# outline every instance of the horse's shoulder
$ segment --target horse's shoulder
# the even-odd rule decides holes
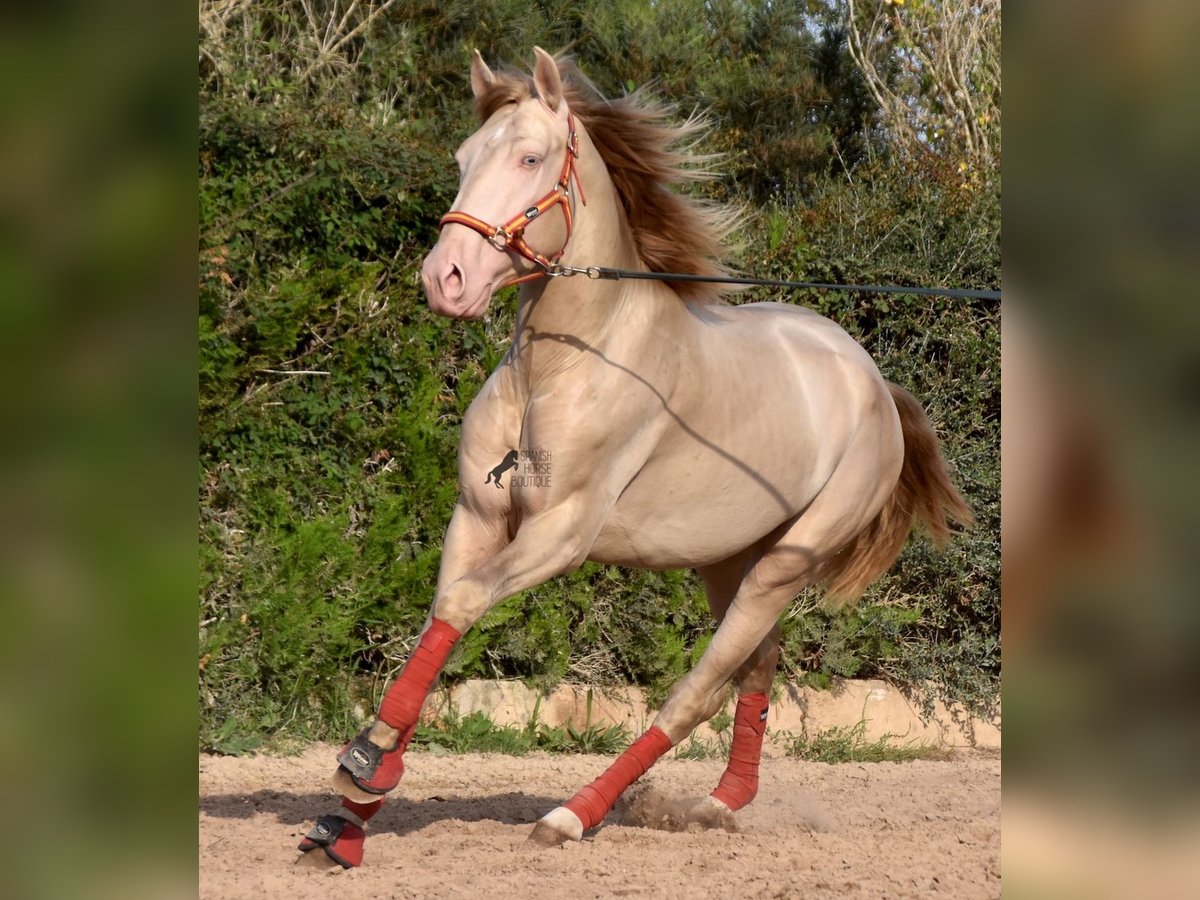
[[[465,439],[491,444],[498,440],[509,448],[515,446],[514,435],[519,433],[520,411],[523,405],[520,395],[520,388],[511,366],[502,363],[488,378],[472,400],[463,417],[463,435]]]

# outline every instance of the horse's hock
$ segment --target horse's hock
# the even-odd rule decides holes
[[[918,708],[895,687],[881,680],[840,680],[829,691],[787,684],[772,698],[764,756],[781,756],[785,748],[771,739],[786,734],[811,738],[833,728],[848,729],[864,723],[864,739],[874,741],[886,736],[897,745],[915,741],[950,749],[999,749],[1001,745],[999,717],[993,722],[969,716],[962,708],[935,702],[933,715],[923,722]],[[518,681],[471,680],[433,693],[424,706],[423,717],[436,719],[451,711],[461,716],[480,712],[498,725],[524,727],[536,716],[538,723],[553,727],[618,726],[635,735],[643,732],[654,716],[641,689],[634,687],[592,687],[562,684],[545,694]],[[693,736],[704,742],[715,741],[716,735],[707,722],[696,729]],[[731,715],[735,700],[730,698],[723,710]]]

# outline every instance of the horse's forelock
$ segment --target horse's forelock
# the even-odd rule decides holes
[[[485,122],[499,109],[511,103],[518,103],[536,96],[532,79],[520,72],[506,69],[495,74],[494,79],[483,94],[475,98],[474,109],[477,119],[481,124]]]

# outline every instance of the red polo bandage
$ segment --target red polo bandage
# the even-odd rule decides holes
[[[769,701],[765,693],[741,695],[736,706],[729,762],[717,788],[710,795],[724,803],[732,810],[737,810],[752,801],[758,790],[760,761]]]
[[[380,706],[379,718],[391,727],[403,732],[409,732],[416,724],[423,704],[456,641],[462,636],[459,632],[443,621],[433,618],[401,674],[388,690]]]
[[[384,802],[382,798],[378,800],[367,803],[362,803],[343,797],[341,803],[341,807],[355,815],[364,823],[374,816],[382,806]]]
[[[582,789],[563,805],[580,819],[585,830],[600,824],[621,793],[646,772],[673,745],[670,739],[660,728],[652,727],[639,738],[596,780]]]

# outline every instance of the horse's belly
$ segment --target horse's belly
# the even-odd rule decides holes
[[[689,525],[686,529],[665,522],[659,527],[647,527],[644,523],[629,531],[622,527],[606,527],[598,537],[588,557],[593,562],[651,569],[671,569],[697,567],[714,563],[726,558],[754,542],[761,534],[741,539],[728,529]]]
[[[589,558],[598,562],[656,569],[668,569],[701,566],[723,560],[749,546],[804,509],[818,490],[820,485],[769,477],[758,471],[728,471],[719,479],[702,477],[657,477],[653,469],[642,472],[622,495],[594,543]]]

